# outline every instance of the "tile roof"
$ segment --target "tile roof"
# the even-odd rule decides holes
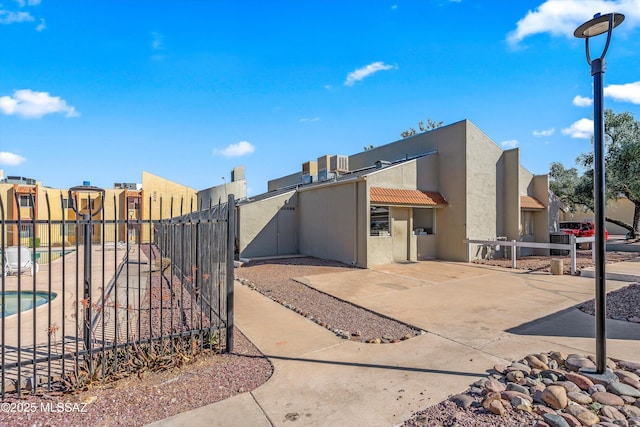
[[[521,209],[546,209],[546,206],[536,198],[529,196],[520,196],[520,203]]]
[[[449,204],[444,197],[438,192],[430,192],[418,190],[397,189],[377,187],[370,187],[370,201],[373,203],[381,203],[399,205],[422,206],[445,206]]]

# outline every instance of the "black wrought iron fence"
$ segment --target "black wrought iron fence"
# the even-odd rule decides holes
[[[9,218],[4,200],[0,197],[0,248],[2,264],[0,323],[1,366],[0,383],[2,399],[9,393],[21,393],[43,387],[48,390],[76,386],[92,381],[141,369],[156,368],[181,358],[182,353],[200,352],[207,348],[223,351],[233,351],[233,268],[235,213],[233,195],[228,201],[205,210],[175,215],[170,208],[168,217],[163,218],[162,198],[156,203],[149,198],[147,209],[133,217],[120,218],[122,210],[114,196],[112,209],[103,209],[99,218],[83,215],[67,220],[62,195],[58,210],[46,196],[46,219],[40,219],[33,208],[31,218]]]

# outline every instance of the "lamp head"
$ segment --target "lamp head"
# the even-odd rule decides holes
[[[609,31],[610,16],[613,16],[612,29],[618,26],[624,21],[625,17],[623,14],[613,13],[602,15],[598,13],[594,17],[594,18],[580,25],[574,32],[574,36],[578,38],[587,38],[605,33]]]

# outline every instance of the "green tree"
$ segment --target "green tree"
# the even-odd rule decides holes
[[[421,134],[422,133],[441,127],[443,125],[443,121],[436,122],[429,118],[428,117],[426,125],[421,121],[418,122],[418,128]],[[410,128],[400,133],[400,137],[405,138],[410,137],[415,135],[418,133],[415,128]]]
[[[636,121],[631,113],[626,112],[617,114],[607,108],[605,112],[605,174],[606,196],[608,200],[616,200],[624,196],[634,204],[634,213],[632,223],[627,223],[619,219],[605,216],[605,220],[629,230],[632,238],[640,238],[640,122]],[[594,205],[593,194],[593,152],[581,154],[575,161],[587,171],[581,176],[575,168],[567,169],[560,163],[552,163],[550,173],[550,189],[562,200],[574,208],[578,205],[583,205],[593,210]]]

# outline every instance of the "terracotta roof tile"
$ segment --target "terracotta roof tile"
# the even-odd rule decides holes
[[[546,209],[545,205],[537,199],[533,197],[529,196],[520,196],[520,203],[521,209]]]
[[[429,192],[418,190],[397,189],[377,187],[370,187],[370,201],[373,203],[381,203],[397,205],[424,206],[445,206],[449,204],[444,197],[438,192]]]

